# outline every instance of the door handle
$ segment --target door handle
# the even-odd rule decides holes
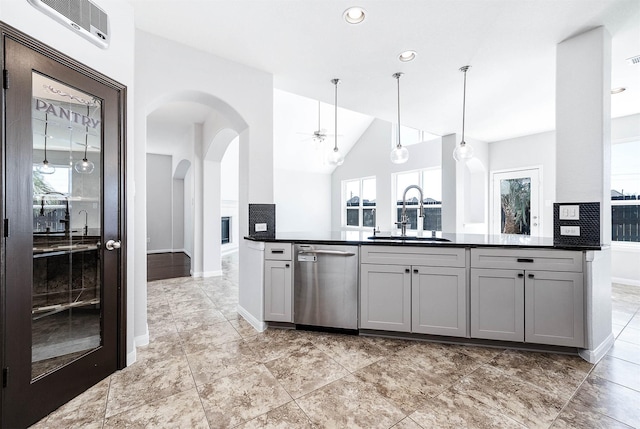
[[[347,256],[355,256],[355,253],[351,252],[332,250],[308,250],[304,249],[306,250],[302,250],[298,253],[303,254],[313,254],[326,255]]]
[[[110,251],[117,250],[115,249],[120,249],[121,245],[121,241],[119,240],[108,240],[105,244],[106,249]]]

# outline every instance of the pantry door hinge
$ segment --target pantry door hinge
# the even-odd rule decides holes
[[[2,373],[2,384],[3,388],[6,388],[8,383],[8,367],[4,367]]]
[[[7,238],[9,237],[9,219],[5,218],[3,224],[4,237]]]
[[[9,89],[9,73],[7,69],[4,69],[3,72],[3,88],[5,89]]]

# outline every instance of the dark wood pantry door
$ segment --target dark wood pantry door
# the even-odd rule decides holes
[[[123,232],[123,101],[125,88],[9,29],[3,32],[4,88],[4,132],[2,161],[4,237],[2,251],[2,427],[27,427],[124,365],[124,255],[119,243]]]

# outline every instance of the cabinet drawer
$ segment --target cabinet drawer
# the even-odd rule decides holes
[[[476,248],[471,250],[471,267],[478,268],[515,269],[572,272],[582,272],[583,260],[583,253],[578,251],[554,250],[510,249],[498,249]]]
[[[434,266],[441,267],[465,267],[465,248],[430,247],[388,246],[361,246],[361,262],[375,264],[408,265]]]
[[[292,247],[291,243],[265,243],[265,260],[284,260],[291,261],[292,257]]]

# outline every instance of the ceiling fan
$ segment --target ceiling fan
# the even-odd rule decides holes
[[[318,101],[318,126],[317,130],[313,131],[313,133],[306,133],[300,132],[296,133],[308,136],[308,138],[301,140],[304,141],[311,140],[316,143],[321,143],[325,141],[327,137],[333,137],[335,134],[328,134],[326,128],[321,128],[321,118],[320,114],[321,112],[321,108],[320,101]]]

